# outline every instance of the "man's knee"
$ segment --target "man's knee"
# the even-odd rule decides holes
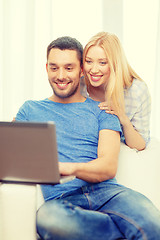
[[[48,232],[53,231],[55,225],[57,225],[57,221],[55,220],[59,219],[60,216],[57,216],[58,212],[57,213],[57,208],[56,204],[52,203],[52,201],[48,201],[43,204],[37,212],[37,216],[36,220],[37,230],[39,232],[45,231]]]
[[[60,236],[62,237],[70,235],[72,233],[73,235],[76,229],[77,229],[77,225],[76,221],[73,221],[73,220],[75,213],[74,208],[71,204],[63,202],[63,201],[52,200],[43,204],[42,207],[38,210],[37,215],[37,232],[42,236],[54,236],[58,237]],[[64,239],[66,238],[61,238]]]

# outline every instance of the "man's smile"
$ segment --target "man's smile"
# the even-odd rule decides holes
[[[63,90],[66,89],[71,82],[60,82],[56,81],[55,83],[59,89]]]

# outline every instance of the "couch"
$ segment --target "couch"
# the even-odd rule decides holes
[[[36,210],[40,207],[44,200],[39,185],[19,184],[8,184],[0,183],[0,240],[37,240],[36,229]],[[116,177],[118,182],[128,187],[140,192],[148,197],[156,206],[160,211],[160,173],[160,141],[156,139],[152,139],[145,150],[139,152],[126,146],[126,145],[122,143],[121,146],[119,158],[119,164],[117,173]]]

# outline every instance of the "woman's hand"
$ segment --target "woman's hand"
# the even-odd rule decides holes
[[[109,109],[107,102],[101,102],[99,105],[100,109],[106,111],[106,113],[114,114],[118,117],[120,122],[123,127],[123,131],[125,139],[126,144],[131,148],[134,148],[140,151],[141,150],[145,149],[146,144],[145,141],[138,131],[135,129],[134,128],[130,120],[123,110],[121,109],[118,110],[120,111],[115,111],[113,107],[111,105],[111,109]]]
[[[123,125],[127,124],[129,120],[126,114],[125,115],[125,111],[121,109],[118,110],[120,111],[116,111],[112,105],[110,110],[107,103],[108,102],[102,102],[98,105],[101,110],[105,110],[106,113],[112,114],[116,115],[119,119],[120,123]]]

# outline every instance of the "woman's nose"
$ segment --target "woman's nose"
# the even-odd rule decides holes
[[[97,64],[96,63],[92,65],[91,70],[92,73],[96,73],[100,71],[99,70]]]

